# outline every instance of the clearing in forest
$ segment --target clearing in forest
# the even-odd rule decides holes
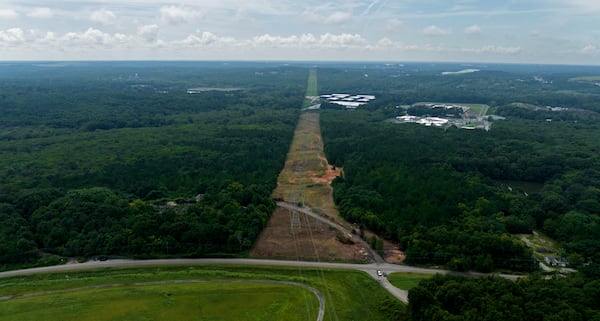
[[[341,169],[329,165],[324,154],[319,122],[320,118],[318,113],[303,113],[300,117],[286,161],[284,168],[279,176],[277,187],[273,193],[273,197],[290,203],[306,205],[318,213],[323,214],[335,220],[339,220],[340,218],[333,201],[331,181],[341,174]]]
[[[306,112],[300,116],[288,154],[285,165],[278,179],[277,187],[273,193],[273,198],[296,204],[306,205],[313,210],[334,220],[339,220],[340,218],[333,201],[331,183],[333,179],[341,174],[341,169],[332,167],[328,163],[324,153],[320,125],[320,113]],[[317,70],[311,69],[308,76],[306,97],[318,97],[317,82]],[[311,100],[307,98],[303,103],[312,104]]]
[[[274,199],[309,207],[312,211],[345,226],[351,226],[341,218],[334,204],[331,183],[333,179],[341,174],[342,170],[329,165],[324,153],[320,127],[320,113],[304,112],[300,116],[284,167],[279,176],[277,186],[272,195]],[[359,245],[349,241],[352,237],[348,235],[341,234],[317,222],[301,213],[282,208],[278,208],[257,240],[250,254],[251,256],[260,257],[294,258],[336,260],[363,260],[368,258],[368,250]],[[317,75],[315,70],[311,70],[309,76],[306,97],[317,96]],[[312,103],[307,99],[303,105]]]

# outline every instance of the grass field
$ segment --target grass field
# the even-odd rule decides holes
[[[433,276],[428,274],[406,273],[392,273],[388,275],[388,280],[396,287],[403,290],[409,290],[417,286],[420,281],[424,279],[430,278]]]
[[[363,272],[272,267],[200,265],[187,267],[183,266],[147,268],[109,269],[88,271],[42,274],[29,276],[0,279],[0,296],[15,295],[45,291],[60,290],[119,283],[129,284],[143,282],[198,279],[205,280],[277,280],[303,283],[320,291],[326,299],[325,320],[390,320],[392,314],[405,315],[405,307],[388,293],[374,280]],[[141,287],[92,290],[74,293],[0,301],[0,320],[28,320],[27,318],[11,318],[15,312],[39,311],[30,320],[49,320],[53,316],[65,316],[72,310],[78,310],[78,317],[98,308],[94,300],[77,303],[76,297],[81,296],[102,299],[102,304],[115,305],[103,312],[116,317],[102,320],[162,320],[155,317],[147,318],[140,315],[138,319],[121,313],[119,301],[141,299],[134,305],[151,309],[155,306],[166,313],[171,313],[167,304],[170,299],[163,297],[171,293],[184,309],[194,311],[206,303],[213,305],[221,304],[218,309],[223,313],[234,313],[229,320],[234,320],[244,311],[250,312],[248,316],[261,315],[265,312],[258,308],[239,306],[238,312],[228,311],[241,301],[256,302],[251,296],[255,294],[261,303],[256,305],[268,309],[279,309],[280,313],[307,315],[305,298],[316,304],[315,296],[306,290],[287,287],[268,286],[264,288],[259,284],[243,284],[250,289],[245,295],[239,295],[243,289],[228,291],[232,284],[221,284],[217,283],[210,285],[194,285],[178,287],[165,286],[159,287]],[[212,303],[210,296],[194,301],[186,293],[200,292],[203,286],[205,291],[212,289]],[[286,301],[275,304],[272,300],[279,295],[287,297]],[[285,308],[286,304],[298,305],[298,310]],[[198,302],[199,307],[185,306],[190,302]],[[284,316],[278,320],[295,320]],[[57,310],[47,310],[53,306],[57,306]],[[199,317],[187,320],[205,320]],[[176,316],[169,320],[182,320]],[[19,302],[30,302],[19,306]],[[223,320],[208,318],[206,320]],[[65,317],[59,320],[70,320]],[[197,291],[194,286],[200,286]],[[40,311],[34,303],[40,306]],[[86,320],[80,317],[76,320]],[[253,320],[248,317],[243,320]]]
[[[217,283],[201,283],[122,287],[79,291],[68,293],[16,299],[0,303],[0,320],[14,321],[33,320],[76,320],[80,321],[93,320],[252,320],[316,320],[318,304],[316,297],[305,289],[284,285],[245,283]]]
[[[309,76],[307,82],[307,88],[305,96],[318,96],[317,74],[317,72],[314,68],[309,71]],[[304,108],[309,106],[313,103],[308,99],[305,99],[303,102],[302,108]]]
[[[308,79],[307,84],[306,96],[317,96],[318,94],[317,77],[317,73],[316,69],[312,69],[309,71],[309,75]]]

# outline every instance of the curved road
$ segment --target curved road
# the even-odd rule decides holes
[[[41,273],[70,271],[111,267],[135,267],[169,265],[189,265],[220,264],[278,266],[305,267],[332,269],[341,269],[363,271],[375,279],[380,281],[383,287],[390,293],[403,302],[408,303],[407,291],[400,290],[395,287],[385,278],[377,276],[377,270],[388,272],[402,272],[428,274],[448,274],[468,276],[486,276],[490,274],[471,272],[463,273],[444,270],[430,269],[401,265],[396,265],[387,263],[379,264],[357,264],[314,262],[276,260],[250,259],[237,259],[207,258],[205,259],[174,259],[152,260],[122,260],[92,261],[81,263],[54,266],[33,268],[28,269],[0,272],[0,278]],[[523,276],[516,275],[497,274],[499,276],[511,280],[515,280]]]

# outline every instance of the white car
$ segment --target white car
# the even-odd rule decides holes
[[[377,270],[377,275],[378,277],[382,277],[383,276],[383,272],[381,270]]]

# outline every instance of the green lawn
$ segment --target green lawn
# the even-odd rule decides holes
[[[380,284],[363,272],[331,270],[223,265],[198,265],[196,266],[183,266],[116,269],[42,274],[29,276],[0,279],[0,296],[25,294],[43,291],[68,289],[118,283],[130,284],[134,283],[171,280],[218,280],[222,279],[251,280],[277,280],[303,283],[320,291],[326,299],[325,320],[390,320],[400,316],[398,320],[408,319],[405,315],[405,306],[383,289]],[[7,301],[0,301],[0,311],[15,311],[13,307],[21,300],[40,302],[40,306],[50,307],[42,302],[58,302],[62,300],[68,301],[88,292],[90,296],[99,298],[106,293],[106,298],[103,304],[113,304],[118,307],[123,297],[123,293],[145,290],[140,287],[88,290],[81,292]],[[302,289],[290,287],[279,287],[277,291],[288,298],[286,302],[297,302],[300,315],[306,317],[306,305],[303,292],[312,302],[316,302],[314,295]],[[59,315],[77,307],[82,311],[95,308],[93,301],[85,301],[79,304],[68,304],[51,312],[47,309],[38,310],[39,315],[33,315],[31,320],[49,319],[44,316]],[[274,296],[261,290],[254,284],[243,284],[251,289],[246,297],[249,302],[253,302],[249,295],[257,295],[263,300],[265,309],[274,309],[272,304]],[[216,298],[231,298],[232,306],[241,299],[234,293],[217,291]],[[166,298],[154,298],[159,301],[142,301],[139,305],[152,307],[164,303]],[[120,314],[116,308],[105,309],[110,316],[115,311],[115,320],[125,320],[128,316]],[[25,318],[9,319],[10,314],[0,314],[0,320],[28,320]],[[35,305],[29,304],[16,309],[23,312],[31,309]],[[285,310],[281,302],[279,312],[293,314],[295,310]],[[179,302],[188,302],[183,290]],[[244,308],[239,311],[249,311],[253,315],[262,315],[255,311]],[[175,291],[169,286],[163,286],[163,290]],[[167,313],[169,309],[163,305],[159,310],[163,310]],[[225,283],[224,290],[232,285]],[[279,320],[291,320],[287,316]],[[187,292],[193,289],[184,286]],[[233,314],[229,320],[236,320]],[[302,298],[299,304],[298,293]],[[146,298],[153,297],[149,293]]]
[[[434,275],[425,274],[409,273],[392,273],[388,275],[388,280],[396,287],[403,290],[409,290],[417,286],[420,281],[424,279],[430,278]]]
[[[307,85],[306,96],[318,96],[317,76],[317,72],[314,68],[309,71],[308,81],[307,79]],[[310,106],[312,103],[309,99],[305,99],[303,103],[303,108]]]
[[[124,287],[89,290],[27,298],[16,299],[0,303],[0,320],[43,320],[47,321],[60,320],[76,320],[80,321],[93,320],[228,320],[316,320],[318,305],[316,297],[307,290],[289,285],[242,283],[198,283]]]
[[[316,69],[310,69],[309,74],[307,86],[306,96],[317,96],[318,94],[317,79],[317,73]]]

